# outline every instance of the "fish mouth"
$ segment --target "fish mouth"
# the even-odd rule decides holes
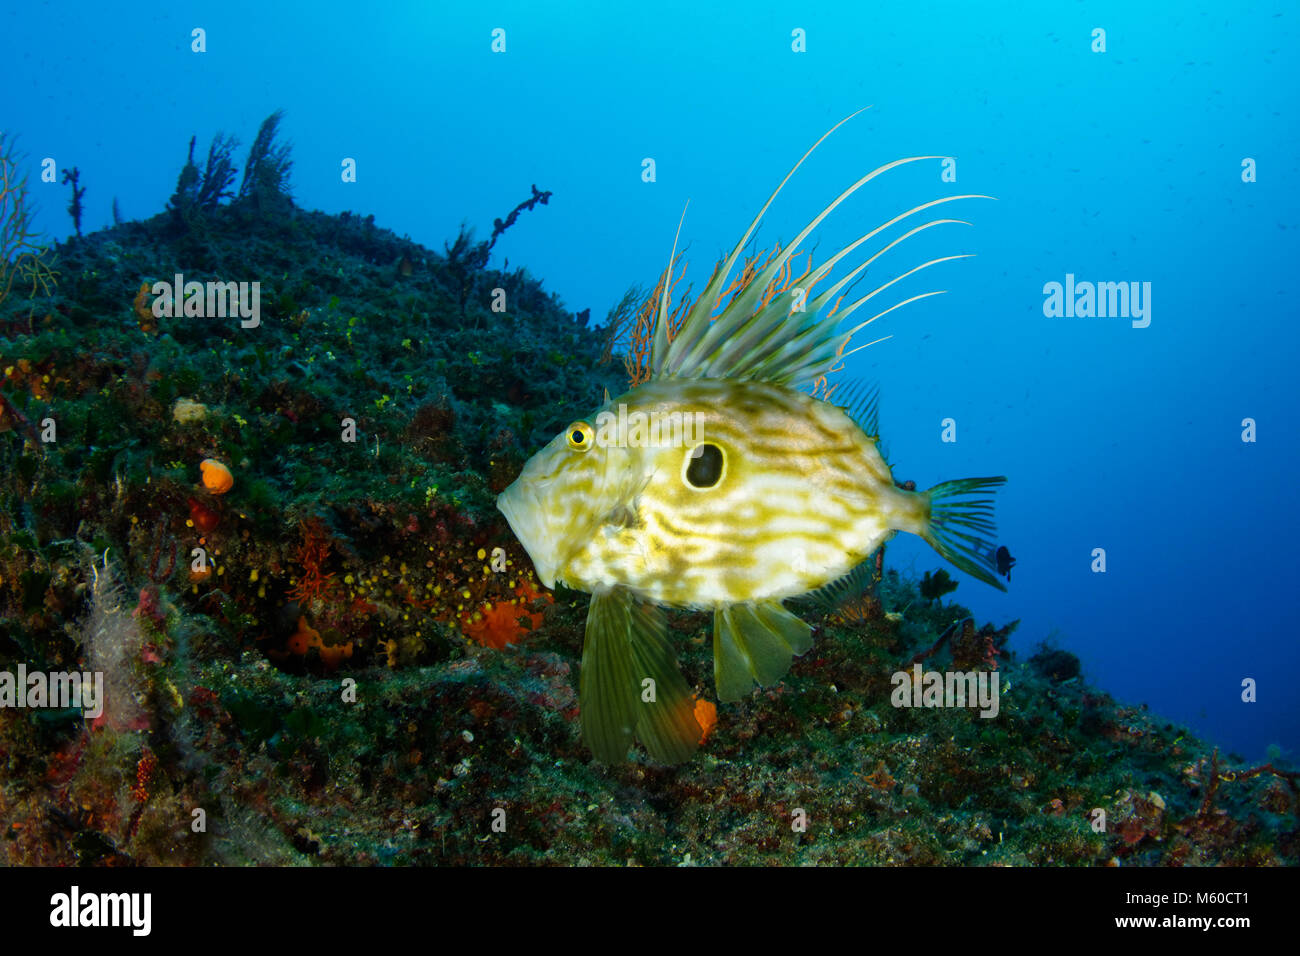
[[[557,565],[554,559],[546,560],[546,556],[554,555],[555,547],[549,538],[543,517],[546,513],[536,495],[516,482],[510,486],[498,496],[496,504],[532,561],[538,578],[545,587],[554,590]]]

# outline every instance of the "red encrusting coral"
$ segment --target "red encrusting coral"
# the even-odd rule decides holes
[[[547,592],[538,591],[529,578],[523,578],[513,590],[515,597],[482,606],[477,611],[467,611],[461,614],[461,627],[465,634],[480,645],[500,650],[520,640],[527,634],[541,625],[543,618],[542,611],[531,610],[539,599],[547,604],[553,603],[553,597]]]

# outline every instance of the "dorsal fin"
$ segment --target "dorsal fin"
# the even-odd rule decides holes
[[[941,198],[910,208],[855,240],[808,274],[801,286],[788,288],[763,303],[765,294],[803,242],[830,213],[866,183],[897,167],[942,156],[916,156],[889,162],[869,172],[832,201],[782,250],[745,282],[717,318],[712,315],[727,285],[728,277],[773,200],[806,159],[835,130],[863,110],[858,110],[831,128],[797,162],[771,196],[685,316],[675,336],[669,341],[668,298],[663,295],[657,312],[651,368],[655,378],[724,378],[765,381],[794,388],[812,382],[837,366],[852,335],[876,319],[904,305],[941,292],[927,292],[904,299],[844,333],[839,331],[841,320],[902,279],[938,263],[967,256],[957,255],[931,259],[895,277],[837,312],[837,298],[872,262],[910,237],[934,226],[965,221],[941,218],[922,223],[878,249],[827,290],[813,298],[809,290],[845,258],[885,230],[932,207],[961,199],[990,197],[962,195]],[[835,313],[818,316],[829,304]]]
[[[888,448],[879,436],[879,410],[880,390],[878,385],[860,379],[843,386],[839,385],[833,386],[829,396],[813,394],[818,398],[840,408],[875,442],[876,449],[887,466],[892,470],[894,464],[889,461]]]
[[[868,437],[879,439],[879,410],[880,390],[878,385],[861,380],[856,380],[835,390],[826,401],[847,413]]]

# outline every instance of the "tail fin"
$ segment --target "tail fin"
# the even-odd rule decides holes
[[[990,494],[1005,483],[1006,478],[1000,476],[958,480],[941,483],[925,493],[930,501],[929,526],[920,535],[942,556],[958,568],[978,579],[1001,590],[1007,590],[996,575],[995,554],[996,531],[993,519],[993,501],[991,497],[969,497],[986,493]]]

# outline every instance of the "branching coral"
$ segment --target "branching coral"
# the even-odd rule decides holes
[[[157,320],[153,313],[149,299],[150,287],[149,282],[143,282],[139,288],[133,300],[133,311],[136,316],[140,329],[148,334],[155,334],[157,330]]]
[[[640,286],[631,287],[606,317],[606,340],[602,362],[610,362],[616,353],[624,352],[624,364],[629,377],[629,387],[634,387],[649,379],[651,372],[652,348],[657,311],[664,292],[664,285],[674,273],[677,277],[669,282],[668,296],[670,300],[685,271],[685,263],[680,273],[675,272],[679,256],[660,277],[648,296]],[[669,318],[667,330],[668,341],[672,341],[680,327],[690,304],[690,289],[688,285]],[[637,301],[642,304],[634,311]]]
[[[290,195],[289,175],[292,167],[291,144],[275,142],[280,123],[285,113],[278,109],[263,121],[248,154],[238,196],[239,200],[250,200],[260,209],[267,209],[276,202],[287,201]]]
[[[290,598],[306,605],[321,603],[327,599],[333,587],[334,574],[323,572],[322,567],[329,555],[331,546],[323,520],[317,516],[299,523],[302,542],[297,551],[297,557],[303,568],[303,572],[289,594]]]
[[[1211,754],[1207,784],[1202,802],[1195,816],[1196,821],[1204,821],[1214,813],[1214,802],[1221,783],[1228,782],[1242,781],[1265,774],[1270,774],[1284,781],[1291,791],[1293,800],[1300,796],[1300,772],[1276,769],[1271,762],[1251,768],[1239,770],[1220,770],[1217,746]]]
[[[239,141],[233,137],[226,137],[218,131],[210,145],[203,173],[199,183],[196,202],[200,209],[209,210],[216,208],[222,199],[234,198],[234,194],[228,190],[233,184],[237,170],[231,160],[231,155]],[[194,140],[191,139],[191,162]]]
[[[454,243],[443,243],[447,270],[452,281],[452,290],[456,295],[462,316],[466,313],[466,307],[477,286],[480,275],[486,267],[493,247],[500,235],[515,224],[521,211],[531,210],[538,204],[547,204],[553,192],[538,190],[534,183],[531,187],[533,197],[518,204],[508,215],[504,221],[499,218],[495,219],[493,233],[488,241],[475,241],[473,228],[463,222]]]
[[[40,235],[32,226],[34,211],[29,198],[26,174],[20,171],[20,159],[11,140],[0,131],[0,306],[7,299],[17,282],[30,287],[29,298],[34,297],[38,290],[49,296],[58,277],[51,264],[51,255],[46,247],[39,242]]]
[[[915,664],[934,656],[947,643],[952,654],[952,666],[957,669],[974,669],[997,670],[999,657],[1010,635],[1019,624],[1019,619],[996,629],[988,623],[977,629],[971,617],[954,622],[945,629],[933,645],[915,655],[908,663]]]
[[[196,211],[209,212],[215,209],[223,199],[235,198],[231,190],[237,171],[231,160],[231,155],[238,142],[234,137],[227,137],[218,132],[210,144],[206,161],[202,172],[195,162],[196,137],[191,137],[186,162],[178,178],[176,189],[168,203],[176,225],[183,227],[187,225]]]
[[[644,307],[647,295],[646,291],[641,285],[633,285],[623,295],[619,302],[610,309],[606,316],[604,328],[605,336],[600,361],[603,366],[611,364],[616,354],[622,354],[627,351],[630,332],[634,328],[641,311]]]
[[[539,191],[534,183],[531,187],[532,197],[520,203],[510,212],[505,220],[495,219],[493,231],[487,246],[489,252],[493,247],[498,237],[515,223],[521,211],[531,211],[538,204],[546,205],[553,194],[552,191]]]
[[[959,583],[951,578],[945,569],[940,569],[934,572],[926,571],[919,587],[921,597],[929,603],[939,600],[944,595],[956,590]]]
[[[629,387],[634,387],[649,379],[656,319],[663,296],[665,283],[669,283],[668,299],[672,300],[677,285],[685,275],[685,262],[677,272],[678,256],[662,274],[648,295],[638,286],[631,287],[606,318],[606,341],[602,361],[610,362],[614,354],[625,352],[624,361],[629,377]],[[778,242],[771,251],[747,256],[740,270],[717,296],[712,313],[716,317],[762,273],[783,251]],[[757,306],[759,310],[768,306],[775,297],[794,287],[802,287],[806,297],[812,286],[801,286],[813,271],[810,253],[806,268],[797,276],[793,275],[792,258],[787,259],[762,292]],[[667,342],[673,341],[693,303],[691,299],[692,287],[688,286],[669,315],[666,330]],[[725,260],[719,260],[710,281],[716,276]],[[633,308],[639,300],[640,308],[633,312]]]
[[[770,252],[753,254],[746,257],[740,271],[720,294],[714,309],[714,316],[719,314],[743,291],[751,284],[758,275],[783,252],[779,241]],[[762,310],[778,295],[794,287],[803,288],[805,294],[811,291],[811,285],[802,286],[813,270],[810,252],[807,256],[807,266],[801,274],[794,276],[792,266],[794,256],[786,260],[764,290],[755,309]],[[715,273],[724,264],[722,259],[715,266]],[[796,257],[804,253],[795,253]]]
[[[82,234],[81,225],[84,208],[82,200],[87,188],[79,186],[79,169],[75,166],[70,170],[64,169],[62,182],[66,185],[70,184],[72,188],[72,197],[67,208],[69,213],[73,220],[75,231],[79,238]]]

